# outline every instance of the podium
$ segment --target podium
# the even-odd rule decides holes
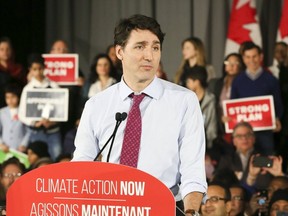
[[[134,168],[116,164],[101,162],[67,162],[44,166],[31,171],[25,174],[12,184],[7,193],[7,215],[12,216],[26,215],[33,216],[55,215],[68,216],[161,216],[159,215],[171,216],[175,216],[175,200],[173,194],[164,184],[154,177],[144,172]]]

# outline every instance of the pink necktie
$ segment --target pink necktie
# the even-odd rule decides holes
[[[129,112],[126,126],[125,131],[120,160],[120,164],[121,164],[133,167],[137,167],[141,136],[142,128],[141,114],[140,112],[139,105],[145,96],[145,94],[137,95],[132,94],[133,102],[132,108]]]

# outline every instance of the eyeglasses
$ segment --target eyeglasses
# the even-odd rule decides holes
[[[11,177],[15,178],[18,178],[23,174],[19,173],[5,173],[4,172],[3,177],[8,178],[13,178]]]
[[[235,65],[239,65],[239,62],[234,62],[224,61],[224,65],[229,65],[234,66]]]
[[[206,203],[209,201],[213,203],[216,203],[220,200],[226,201],[227,199],[216,196],[213,196],[209,198],[206,200]]]
[[[243,201],[244,199],[240,196],[236,196],[238,195],[235,196],[234,195],[231,199],[235,201]]]
[[[255,136],[251,133],[246,133],[248,134],[241,134],[243,135],[239,134],[232,136],[237,139],[241,139],[245,138],[248,139],[253,137]]]

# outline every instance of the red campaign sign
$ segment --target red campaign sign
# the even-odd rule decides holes
[[[12,216],[26,215],[33,216],[46,215],[79,216],[141,216],[157,216],[161,215],[170,216],[175,216],[175,200],[173,194],[164,184],[154,177],[144,172],[137,169],[121,165],[101,162],[68,162],[44,166],[31,171],[20,177],[9,189],[7,195],[7,215]]]
[[[276,125],[275,113],[273,100],[273,96],[260,96],[258,97],[253,97],[237,99],[223,101],[223,108],[224,116],[227,116],[231,118],[231,120],[225,123],[225,131],[228,133],[232,133],[234,128],[237,123],[242,121],[249,122],[252,126],[254,131],[268,130],[275,129]]]
[[[45,60],[45,68],[44,72],[45,76],[46,76],[53,81],[58,83],[60,85],[73,85],[77,84],[78,72],[78,54],[44,54],[42,55]]]

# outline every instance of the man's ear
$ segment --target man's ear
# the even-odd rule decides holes
[[[226,215],[230,215],[230,213],[232,209],[232,202],[231,201],[227,201],[225,205],[226,205]]]
[[[123,59],[123,49],[120,45],[116,45],[115,48],[116,55],[119,60],[122,61]]]

